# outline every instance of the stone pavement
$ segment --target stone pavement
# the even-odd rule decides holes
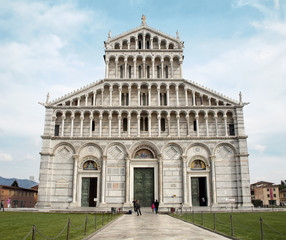
[[[91,239],[94,240],[98,240],[102,239],[106,240],[110,239],[143,240],[153,239],[160,240],[174,239],[181,240],[185,239],[202,240],[216,240],[229,239],[222,236],[208,231],[200,228],[193,225],[174,218],[164,214],[155,214],[150,211],[143,210],[142,216],[138,216],[135,214],[129,215],[125,215],[121,217],[94,235]]]

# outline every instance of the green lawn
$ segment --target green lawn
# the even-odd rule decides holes
[[[53,213],[37,213],[15,212],[0,212],[0,240],[8,240],[23,239],[31,230],[34,224],[36,225],[36,229],[47,238],[51,238],[55,237],[63,230],[67,223],[69,218],[71,223],[70,226],[70,239],[82,239],[95,231],[95,214],[75,214]],[[102,215],[97,213],[96,217],[97,229],[102,228]],[[65,229],[61,235],[58,239],[67,239],[67,229]],[[108,223],[111,219],[111,217],[107,215],[104,215],[104,225]],[[86,215],[88,217],[87,232],[84,236],[85,224]],[[36,233],[36,239],[45,239],[38,234],[40,233]],[[32,235],[31,235],[26,239],[32,239]],[[113,214],[113,220],[115,217]],[[76,229],[81,228],[78,230]]]
[[[260,224],[259,220],[262,216],[263,228],[263,235],[264,239],[274,240],[286,239],[286,212],[266,212],[260,213],[253,212],[249,213],[215,213],[216,227],[216,231],[222,233],[226,235],[231,236],[231,227],[230,214],[232,215],[233,223],[233,227],[234,237],[245,240],[254,240],[261,239],[260,228]],[[192,223],[194,217],[194,223],[198,225],[202,225],[209,229],[214,230],[214,213],[204,213],[202,218],[202,213],[194,213],[196,214],[189,213],[187,214],[185,213],[181,215],[172,215],[178,218]],[[283,233],[283,234],[276,233],[278,232]]]

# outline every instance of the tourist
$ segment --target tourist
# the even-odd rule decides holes
[[[157,199],[154,204],[155,206],[156,215],[158,213],[159,203]]]
[[[152,204],[151,208],[152,206],[152,212],[154,212],[155,205],[153,200]]]
[[[0,212],[3,207],[3,213],[4,211],[4,201],[3,200],[1,201]]]
[[[10,208],[11,200],[12,199],[8,198],[7,203],[7,207]]]
[[[136,199],[135,199],[131,202],[133,203],[134,211],[134,212],[138,211],[136,209]]]
[[[137,216],[139,216],[139,212],[141,216],[142,214],[141,213],[139,200],[137,200],[136,203]]]

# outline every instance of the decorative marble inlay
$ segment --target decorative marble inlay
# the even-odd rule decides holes
[[[225,159],[229,157],[233,152],[230,148],[226,146],[221,146],[223,147],[218,148],[217,152],[219,156],[223,159]]]
[[[95,152],[95,148],[93,146],[89,146],[87,149],[87,152],[91,154]]]
[[[180,155],[178,149],[172,146],[168,148],[165,152],[166,156],[170,159],[178,159],[178,158]]]
[[[65,146],[61,148],[58,152],[61,158],[65,159],[66,158],[70,155],[70,150]]]
[[[112,158],[113,159],[122,159],[124,153],[123,150],[116,145],[116,146],[111,147],[108,152],[108,153]]]
[[[196,152],[200,152],[201,150],[201,148],[200,147],[196,147],[195,150]]]

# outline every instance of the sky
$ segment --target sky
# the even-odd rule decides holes
[[[27,0],[0,0],[0,165],[0,176],[5,177],[28,178],[33,175],[38,182],[40,161],[41,137],[43,133],[45,108],[37,102],[45,102],[48,91],[52,100],[63,95],[104,77],[104,43],[110,30],[114,36],[140,26],[142,13],[147,17],[147,25],[166,33],[175,37],[177,29],[184,46],[183,78],[196,82],[237,100],[241,90],[244,102],[251,102],[244,109],[245,130],[248,137],[250,179],[251,183],[262,180],[278,183],[286,178],[286,48],[286,0],[176,0],[133,0],[77,1],[45,0],[39,1]]]

